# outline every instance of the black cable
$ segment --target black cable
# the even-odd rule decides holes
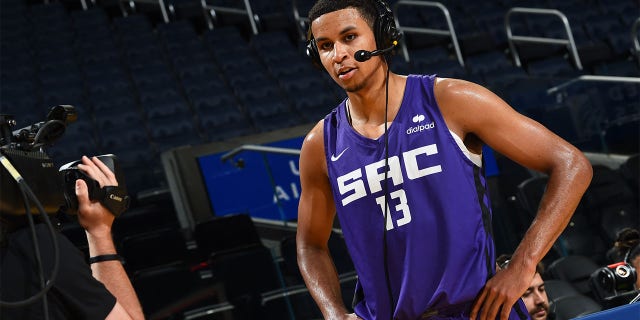
[[[12,302],[4,301],[0,300],[0,307],[14,308],[26,306],[32,304],[37,300],[41,298],[46,299],[45,295],[51,288],[55,282],[58,273],[60,256],[58,240],[56,236],[56,232],[44,208],[31,189],[13,167],[13,172],[6,166],[11,164],[7,161],[2,161],[2,163],[10,172],[20,187],[25,203],[28,203],[28,199],[31,199],[36,205],[40,214],[45,222],[51,235],[54,254],[54,266],[50,278],[39,292],[24,300]],[[34,240],[34,247],[38,247],[38,242]],[[5,157],[0,155],[0,160],[7,160]],[[45,314],[45,319],[48,319],[48,314]],[[26,214],[31,214],[30,209]],[[41,273],[43,268],[40,265]],[[42,274],[40,278],[45,278]],[[40,257],[36,257],[38,260]]]
[[[383,233],[383,250],[384,264],[385,278],[390,305],[390,315],[389,319],[393,320],[394,313],[396,308],[391,287],[388,262],[387,233],[388,206],[388,173],[389,169],[388,164],[389,155],[388,146],[388,114],[389,92],[389,78],[390,70],[389,65],[387,65],[385,87],[385,105],[384,128],[385,159],[384,200],[384,210]]]
[[[24,201],[25,210],[29,224],[31,233],[31,237],[33,242],[34,254],[35,259],[37,263],[40,285],[41,289],[44,289],[46,285],[43,266],[42,261],[42,257],[39,244],[34,221],[33,217],[31,213],[31,209],[30,202],[26,195],[23,187],[19,187]],[[48,303],[45,295],[42,299],[43,305],[43,313],[46,319],[49,313]]]

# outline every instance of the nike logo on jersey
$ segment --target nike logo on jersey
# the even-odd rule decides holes
[[[334,162],[338,160],[339,160],[339,158],[350,148],[348,147],[346,148],[336,156],[335,154],[331,156],[331,161]]]

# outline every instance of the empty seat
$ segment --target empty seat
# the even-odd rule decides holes
[[[175,114],[170,117],[147,119],[147,125],[150,135],[151,140],[157,152],[160,153],[173,148],[188,145],[196,145],[201,144],[204,142],[203,138],[195,125],[194,119],[191,115],[183,114]]]
[[[467,73],[465,68],[461,66],[457,60],[445,60],[443,61],[435,62],[422,65],[418,61],[414,61],[414,65],[417,69],[416,72],[432,74],[436,74],[440,77],[463,78],[467,77]]]
[[[538,115],[547,109],[554,107],[557,103],[554,96],[546,94],[546,90],[552,86],[550,80],[543,78],[528,77],[522,78],[512,82],[508,86],[504,87],[504,94],[503,99],[512,106],[516,110],[537,120],[535,115]]]
[[[208,262],[214,280],[219,280],[223,283],[225,296],[228,301],[235,306],[234,313],[237,319],[255,319],[259,317],[266,319],[283,319],[288,317],[289,311],[286,299],[274,301],[267,304],[262,304],[262,296],[274,290],[281,290],[284,286],[269,249],[261,244],[225,251],[211,253]]]
[[[328,242],[329,250],[341,283],[342,296],[346,306],[350,306],[355,290],[355,269],[352,261],[345,244],[343,236],[333,231]],[[282,272],[288,288],[297,288],[296,285],[304,285],[303,279],[298,267],[297,261],[296,242],[295,235],[283,238],[280,242],[280,251],[283,259],[282,264]],[[292,296],[293,307],[296,317],[303,319],[308,319],[321,317],[321,313],[310,294],[306,291]]]
[[[186,239],[181,230],[174,228],[164,228],[146,232],[130,235],[123,238],[119,244],[119,252],[125,260],[125,267],[128,273],[132,274],[139,270],[155,266],[177,262],[183,262],[187,263],[191,262],[187,245]]]
[[[202,256],[207,256],[212,253],[229,250],[241,247],[252,246],[262,243],[253,222],[248,214],[229,214],[231,215],[217,216],[210,220],[198,223],[194,229],[194,239]]]
[[[640,153],[636,153],[631,155],[622,163],[618,169],[619,174],[623,177],[633,191],[637,197],[640,197]]]
[[[592,260],[584,256],[573,255],[571,256],[561,257],[549,265],[548,274],[554,278],[566,281],[576,288],[579,293],[588,295],[591,291],[589,280],[592,273],[600,267]]]
[[[203,35],[203,41],[210,51],[220,63],[219,57],[228,53],[229,52],[245,52],[250,50],[247,42],[237,27],[225,26],[211,30],[207,30]]]
[[[199,272],[190,270],[189,266],[183,263],[174,263],[140,270],[131,276],[132,283],[146,316],[150,319],[160,319],[192,309],[211,304],[220,303],[225,294],[218,285],[202,278]]]
[[[544,281],[544,286],[550,303],[552,304],[556,301],[562,299],[566,297],[577,295],[581,295],[574,286],[565,280],[555,279],[548,279]]]
[[[623,59],[619,60],[611,61],[607,62],[603,62],[595,65],[593,69],[593,73],[597,75],[622,76],[636,77],[640,74],[640,70],[637,62],[630,60]]]
[[[473,74],[478,74],[484,76],[494,74],[500,74],[500,71],[514,68],[511,62],[503,52],[499,51],[489,51],[466,57],[465,63],[469,71]]]
[[[544,58],[539,60],[528,62],[526,69],[530,75],[536,77],[575,77],[579,76],[582,73],[577,69],[566,59],[560,56],[551,56],[553,57]]]
[[[593,165],[593,178],[583,198],[584,200],[585,208],[593,221],[598,227],[599,235],[608,243],[612,243],[616,240],[616,236],[619,231],[625,227],[640,228],[640,215],[637,203],[637,195],[618,171],[602,165]]]
[[[550,306],[550,310],[554,311],[556,320],[569,320],[597,312],[602,310],[602,307],[590,297],[583,295],[574,295],[565,297],[556,301]]]
[[[608,248],[609,244],[604,241],[600,234],[599,227],[592,222],[590,220],[582,205],[579,205],[566,228],[559,237],[554,245],[554,250],[556,250],[560,256],[579,255],[585,256],[598,264],[603,264],[605,253]]]
[[[522,210],[526,213],[531,221],[536,216],[540,202],[545,191],[548,181],[548,176],[537,176],[526,179],[517,186],[517,202]]]
[[[179,226],[178,219],[172,202],[168,201],[156,201],[156,202],[145,204],[137,204],[126,211],[114,221],[112,231],[115,243],[121,243],[124,238],[150,232],[157,230],[173,229],[178,230]],[[124,157],[121,153],[117,153],[119,162],[125,170],[126,185],[129,192],[131,192],[130,179],[131,175],[127,175],[127,166],[120,160]]]

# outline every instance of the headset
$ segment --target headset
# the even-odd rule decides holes
[[[374,0],[378,12],[373,26],[373,30],[376,43],[376,50],[373,51],[359,50],[353,55],[357,61],[362,62],[369,60],[373,56],[385,54],[389,52],[396,47],[402,35],[396,26],[393,14],[387,3],[382,0]],[[311,30],[311,26],[309,26],[306,49],[306,54],[312,60],[313,64],[319,67],[322,66],[316,41],[313,37]]]

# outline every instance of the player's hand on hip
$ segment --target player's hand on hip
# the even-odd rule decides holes
[[[495,276],[489,279],[477,297],[471,311],[470,320],[483,320],[494,319],[498,316],[500,320],[507,320],[513,306],[526,290],[535,273],[525,270],[511,266],[498,272]]]

